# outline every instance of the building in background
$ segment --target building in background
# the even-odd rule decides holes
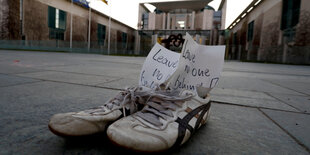
[[[167,1],[161,2],[141,3],[139,7],[139,12],[138,33],[136,42],[137,44],[137,50],[142,52],[145,56],[156,41],[162,44],[171,50],[180,51],[182,44],[182,39],[186,32],[192,35],[197,42],[201,44],[208,45],[212,45],[225,44],[224,32],[225,28],[226,0],[222,0],[218,11],[207,4],[213,0],[190,0],[186,1]],[[156,7],[154,12],[149,11],[145,6],[145,4],[150,4]]]
[[[183,38],[186,32],[190,33],[198,43],[206,45],[222,45],[226,44],[226,59],[232,59],[250,61],[257,61],[283,63],[306,64],[310,64],[310,0],[254,0],[234,21],[225,31],[225,24],[227,0],[222,0],[218,9],[216,10],[208,5],[212,0],[182,0],[180,1],[170,1],[143,3],[139,4],[138,21],[138,29],[136,30],[123,23],[112,18],[111,23],[110,48],[110,54],[143,55],[147,55],[153,45],[157,42],[174,51],[181,51]],[[86,0],[69,0],[0,0],[0,48],[12,49],[48,50],[57,51],[92,52],[107,54],[108,48],[109,17],[92,9],[91,18],[91,26],[89,27],[89,9]],[[144,4],[149,4],[156,7],[154,12],[147,9]],[[72,48],[70,48],[71,20],[72,14]],[[89,28],[90,28],[90,50],[88,50],[88,38]]]
[[[76,51],[80,49],[82,51],[87,51],[88,41],[89,10],[86,0],[73,0],[73,4],[71,8],[71,0],[0,0],[0,34],[1,48],[23,48],[34,49],[57,50],[70,50],[70,28],[71,12],[73,20],[72,29],[72,48]],[[134,54],[135,30],[132,28],[112,18],[111,25],[111,54],[115,53],[120,54]],[[108,41],[108,29],[109,17],[92,9],[91,16],[90,36],[91,40],[90,47],[93,52],[103,53],[107,53]]]
[[[226,54],[226,58],[231,59],[255,61],[301,64],[310,64],[310,0],[254,0],[235,20],[228,28],[229,32],[229,36],[227,41],[228,49]]]

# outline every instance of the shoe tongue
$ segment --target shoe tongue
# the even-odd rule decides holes
[[[209,93],[212,88],[200,87],[196,87],[197,93],[198,96],[202,98],[206,98],[207,97]]]

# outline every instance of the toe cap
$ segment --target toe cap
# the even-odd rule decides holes
[[[158,135],[153,133],[149,130],[145,130],[141,129],[142,125],[136,120],[130,116],[117,121],[109,126],[107,130],[107,134],[110,140],[119,145],[126,148],[137,151],[148,152],[156,152],[165,150],[169,148],[167,143],[164,138]],[[137,128],[139,125],[139,131]]]
[[[99,132],[100,128],[95,124],[91,122],[78,118],[71,116],[75,113],[66,113],[62,114],[57,114],[51,117],[50,121],[48,125],[50,130],[57,135],[62,136],[80,136],[93,134],[97,132]]]

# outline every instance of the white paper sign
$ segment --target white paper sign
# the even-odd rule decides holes
[[[206,46],[197,44],[187,32],[185,37],[185,41],[182,50],[179,62],[179,66],[169,82],[169,87],[173,89],[181,89],[196,90],[196,88],[208,88],[210,91],[217,84],[223,67],[224,62],[225,46]]]
[[[169,50],[157,43],[156,43],[154,47],[152,48],[145,61],[142,68],[140,75],[139,85],[142,85],[148,87],[153,88],[166,81],[176,70],[179,62],[180,54]]]

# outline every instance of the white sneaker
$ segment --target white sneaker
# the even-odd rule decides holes
[[[182,92],[176,94],[182,94],[177,96],[174,92],[158,93],[150,98],[142,110],[132,115],[123,118],[110,125],[107,130],[107,135],[111,141],[119,145],[132,150],[144,152],[156,152],[163,151],[176,146],[179,146],[186,142],[194,132],[204,124],[206,123],[211,104],[209,98],[204,99],[196,95],[189,91],[185,90]]]
[[[120,118],[124,116],[129,115],[137,111],[143,109],[145,101],[149,96],[151,92],[151,89],[144,87],[132,87],[120,92],[113,98],[107,102],[102,106],[83,111],[57,114],[51,117],[50,121],[48,125],[49,128],[54,134],[65,137],[76,136],[82,136],[94,134],[100,132],[105,131],[107,125]]]

